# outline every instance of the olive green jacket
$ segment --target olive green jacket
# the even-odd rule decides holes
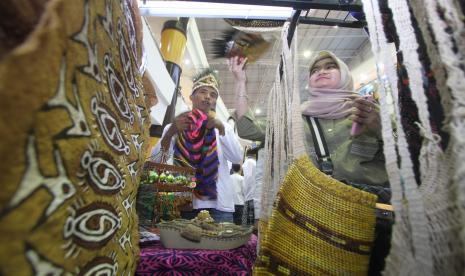
[[[333,165],[333,177],[341,181],[385,187],[389,186],[384,157],[382,149],[382,141],[377,138],[375,134],[364,132],[360,135],[356,137],[351,137],[350,132],[352,121],[347,118],[333,120],[327,119],[319,119],[320,124],[329,150]],[[265,122],[256,119],[250,109],[236,124],[239,136],[245,139],[264,142],[265,138]],[[310,129],[306,120],[302,120],[304,126],[306,141],[306,149],[315,165],[317,158]]]

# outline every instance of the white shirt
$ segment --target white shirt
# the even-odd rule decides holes
[[[244,180],[244,186],[245,188],[244,192],[245,196],[245,201],[248,201],[253,199],[255,190],[256,176],[255,170],[256,168],[256,162],[254,158],[248,157],[247,157],[242,166],[243,170]]]
[[[194,197],[193,204],[193,209],[210,208],[214,208],[221,211],[230,212],[234,212],[234,196],[235,192],[234,187],[231,183],[231,179],[227,162],[228,160],[234,163],[241,163],[243,156],[243,151],[237,136],[231,126],[227,123],[223,123],[225,130],[225,135],[221,136],[216,128],[215,130],[217,142],[217,150],[219,163],[218,170],[218,179],[216,184],[217,194],[217,200],[202,200]],[[161,145],[160,143],[162,139],[171,125],[171,123],[164,128],[162,136],[151,152],[151,158],[153,161],[160,162],[160,154],[159,154]],[[171,141],[169,153],[170,158],[167,163],[172,164],[172,157],[174,153],[174,146],[177,136],[178,135],[174,135]]]
[[[264,159],[265,157],[264,148],[261,148],[258,152],[257,163],[255,173],[255,178],[256,182],[255,185],[255,189],[253,198],[254,200],[254,211],[255,219],[259,219],[260,217],[261,207],[262,187],[263,181]]]
[[[235,189],[234,204],[237,205],[244,205],[244,177],[238,174],[239,173],[235,173],[231,175],[231,179],[234,187]]]

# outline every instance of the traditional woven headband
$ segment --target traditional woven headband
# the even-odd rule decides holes
[[[214,73],[209,69],[200,74],[199,77],[195,78],[193,84],[192,93],[199,88],[205,86],[214,88],[219,95],[218,82]]]

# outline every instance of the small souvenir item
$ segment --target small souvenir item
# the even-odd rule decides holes
[[[151,184],[155,183],[157,180],[158,182],[159,176],[156,171],[150,171],[149,173],[148,182]]]

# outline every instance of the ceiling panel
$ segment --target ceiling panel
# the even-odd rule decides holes
[[[364,30],[360,29],[325,26],[300,24],[298,27],[298,46],[299,84],[301,95],[305,97],[306,93],[305,87],[308,81],[308,64],[310,57],[304,55],[304,51],[309,51],[314,52],[322,50],[328,50],[332,51],[348,64],[352,59],[360,55],[360,51],[367,47],[362,47],[368,42],[368,38]],[[272,45],[259,61],[247,65],[247,71],[249,103],[252,108],[260,107],[262,116],[266,114],[266,103],[275,75],[279,62],[280,49],[281,45],[278,39],[271,39],[280,37],[279,31],[273,35],[265,34],[266,39],[271,41]],[[222,19],[204,18],[197,18],[196,21],[207,58],[211,68],[218,71],[220,82],[220,94],[227,108],[231,109],[235,107],[234,82],[225,58],[215,58],[212,52],[212,41],[220,37],[224,31],[232,27]],[[328,20],[335,19],[349,21],[355,20],[345,11],[311,10],[302,12],[301,16],[316,17]]]
[[[333,51],[347,63],[353,58],[367,41],[367,36],[362,29],[343,28],[339,27],[308,25],[301,24],[298,26],[299,48],[298,58],[299,62],[299,86],[301,90],[301,95],[305,97],[305,90],[308,80],[308,73],[307,64],[310,58],[304,56],[304,52],[308,50],[314,52],[321,50],[328,50]],[[223,100],[228,109],[233,109],[235,106],[234,85],[232,76],[228,69],[227,62],[225,58],[215,59],[211,51],[211,46],[212,40],[219,37],[223,31],[231,27],[224,21],[220,19],[216,19],[198,18],[196,19],[203,45],[207,55],[210,66],[217,70],[219,74],[221,87],[220,89]],[[261,59],[254,64],[247,65],[247,75],[248,81],[247,86],[249,97],[249,104],[253,109],[258,107],[262,110],[261,115],[265,115],[267,98],[271,88],[279,62],[279,58],[273,59],[273,51],[270,49]],[[308,12],[308,16],[346,20],[353,20],[347,12],[341,11],[316,10]],[[280,43],[276,40],[271,48],[275,48],[275,55],[279,53]]]

